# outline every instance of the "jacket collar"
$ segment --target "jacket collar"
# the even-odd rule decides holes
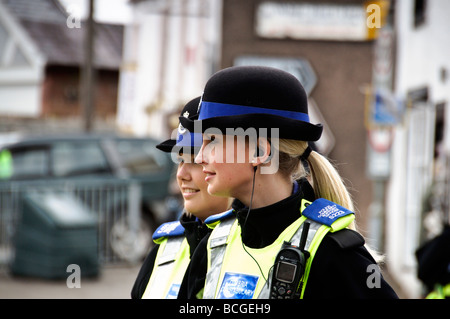
[[[262,248],[267,246],[274,242],[281,232],[301,216],[300,209],[302,198],[311,201],[315,200],[314,192],[311,186],[305,178],[297,181],[299,186],[296,191],[290,196],[278,202],[268,206],[251,210],[248,215],[248,208],[243,203],[236,199],[232,205],[239,223],[243,229],[241,235],[244,244],[251,248]]]

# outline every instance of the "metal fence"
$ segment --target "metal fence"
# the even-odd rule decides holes
[[[0,265],[8,265],[14,257],[14,240],[17,227],[19,225],[24,206],[24,198],[31,193],[52,193],[56,196],[63,194],[74,197],[90,214],[94,214],[98,222],[98,251],[101,264],[108,264],[122,262],[132,262],[136,260],[136,237],[141,223],[140,210],[141,187],[139,183],[128,180],[82,180],[78,181],[64,181],[12,182],[0,184]]]

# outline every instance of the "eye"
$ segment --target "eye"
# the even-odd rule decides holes
[[[211,135],[207,134],[209,135],[204,135],[203,141],[205,146],[206,145],[207,145],[211,143],[214,143],[215,139],[216,141],[216,137],[215,135]]]
[[[204,140],[203,138],[204,145],[213,144],[222,144],[223,142],[223,136],[220,134],[213,133],[209,133],[204,135]]]
[[[176,159],[176,164],[180,164],[184,163],[184,158],[180,156],[177,156]]]

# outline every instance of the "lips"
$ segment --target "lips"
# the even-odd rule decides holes
[[[206,175],[205,180],[207,182],[217,174],[214,173],[209,171],[203,170],[203,173]]]
[[[200,190],[189,188],[184,188],[183,191],[185,193],[195,193],[199,191]]]
[[[187,187],[183,187],[182,190],[183,197],[188,198],[194,195],[200,191],[197,189]]]

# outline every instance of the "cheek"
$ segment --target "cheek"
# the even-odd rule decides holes
[[[176,181],[179,187],[181,187],[182,179],[182,177],[180,173],[180,167],[177,168]]]
[[[239,188],[244,184],[248,182],[251,177],[249,173],[248,164],[216,164],[218,165],[216,173],[219,179],[218,180],[219,184],[221,185],[223,189],[227,189],[228,193],[230,193]]]
[[[203,173],[203,169],[200,165],[196,165],[196,168],[191,172],[192,181],[200,191],[206,191],[208,185],[205,180],[206,174]]]

